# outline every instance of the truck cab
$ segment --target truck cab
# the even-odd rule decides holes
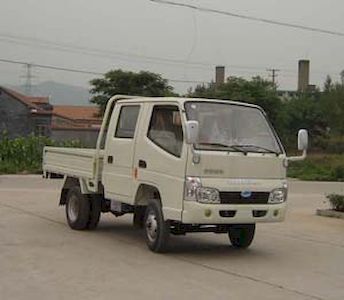
[[[111,212],[117,216],[127,213],[134,213],[134,225],[144,228],[147,244],[152,251],[159,252],[166,251],[170,234],[180,235],[192,232],[204,232],[227,233],[233,247],[244,248],[249,246],[254,238],[256,223],[267,222],[280,222],[284,220],[286,211],[288,190],[286,172],[289,161],[305,159],[308,142],[307,130],[300,130],[298,139],[299,149],[304,153],[299,157],[287,157],[284,149],[275,131],[269,122],[264,111],[258,106],[240,102],[224,100],[179,98],[144,98],[140,97],[126,98],[117,96],[109,101],[104,117],[96,148],[92,154],[92,170],[88,175],[70,171],[51,163],[53,156],[50,152],[59,150],[46,148],[43,166],[44,172],[55,172],[65,174],[65,182],[61,195],[60,204],[66,204],[67,219],[72,229],[87,229],[87,222],[98,223],[100,212]],[[82,200],[88,202],[89,212],[80,210]],[[73,226],[73,222],[79,225],[80,218],[84,220],[81,226]],[[97,220],[92,222],[92,212]],[[75,189],[74,185],[79,185],[79,191]],[[81,218],[82,213],[89,216]]]

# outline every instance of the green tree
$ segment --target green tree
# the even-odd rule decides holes
[[[341,82],[341,83],[344,87],[344,70],[342,70],[340,74]]]
[[[272,82],[258,76],[251,79],[250,81],[239,77],[229,77],[224,84],[217,86],[213,83],[206,85],[199,85],[193,90],[189,90],[188,96],[193,97],[198,97],[222,99],[227,99],[235,101],[241,101],[259,105],[267,112],[271,121],[278,127],[278,120],[282,103],[277,94],[276,87]]]
[[[119,69],[120,70],[112,70],[106,73],[103,78],[99,78],[91,80],[90,83],[92,86],[90,91],[93,96],[90,102],[97,104],[103,112],[109,99],[116,94],[146,96],[172,96],[177,95],[173,92],[173,88],[168,84],[168,80],[164,79],[158,74],[146,71],[142,71],[137,73],[128,71],[124,71]]]
[[[320,100],[321,109],[327,121],[331,135],[335,135],[342,136],[344,135],[344,85],[338,83],[334,83],[330,91],[324,92],[321,97]]]
[[[327,120],[321,106],[321,103],[318,98],[312,95],[302,94],[298,96],[285,103],[284,103],[282,111],[284,116],[281,126],[283,128],[283,132],[282,137],[288,148],[295,148],[296,144],[296,135],[299,129],[304,128],[308,130],[312,139],[312,145],[317,144],[318,140],[326,135],[327,131]]]
[[[324,87],[324,91],[325,93],[329,93],[333,88],[334,87],[332,79],[328,74],[325,80]]]

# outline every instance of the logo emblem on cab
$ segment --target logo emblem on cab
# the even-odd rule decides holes
[[[241,193],[241,197],[244,198],[250,198],[252,194],[252,192],[250,191],[242,191]]]

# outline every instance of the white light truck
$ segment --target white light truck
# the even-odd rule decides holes
[[[51,173],[65,175],[59,203],[66,206],[66,215],[69,226],[76,230],[94,229],[98,224],[101,213],[112,212],[116,217],[132,212],[134,225],[144,228],[147,246],[154,252],[166,252],[170,234],[181,235],[191,232],[204,232],[227,233],[232,246],[239,248],[247,248],[254,238],[256,222],[282,222],[285,217],[288,191],[286,173],[289,161],[305,159],[308,142],[308,132],[302,129],[298,133],[298,148],[303,152],[301,156],[287,157],[279,139],[262,109],[254,105],[224,100],[156,97],[152,98],[121,96],[117,95],[111,98],[107,106],[98,138],[96,149],[80,149],[44,147],[43,168],[44,176],[48,178]]]

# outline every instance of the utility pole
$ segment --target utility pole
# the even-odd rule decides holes
[[[25,86],[25,91],[26,95],[32,95],[32,80],[34,77],[32,73],[32,71],[33,65],[30,63],[26,63],[28,64],[25,64],[26,71],[26,75],[24,76],[22,76],[26,79]]]
[[[278,69],[271,68],[273,69],[269,69],[266,71],[271,72],[271,75],[269,75],[272,79],[273,84],[276,85],[277,81],[276,78],[277,80],[278,75],[277,73],[281,71]]]

